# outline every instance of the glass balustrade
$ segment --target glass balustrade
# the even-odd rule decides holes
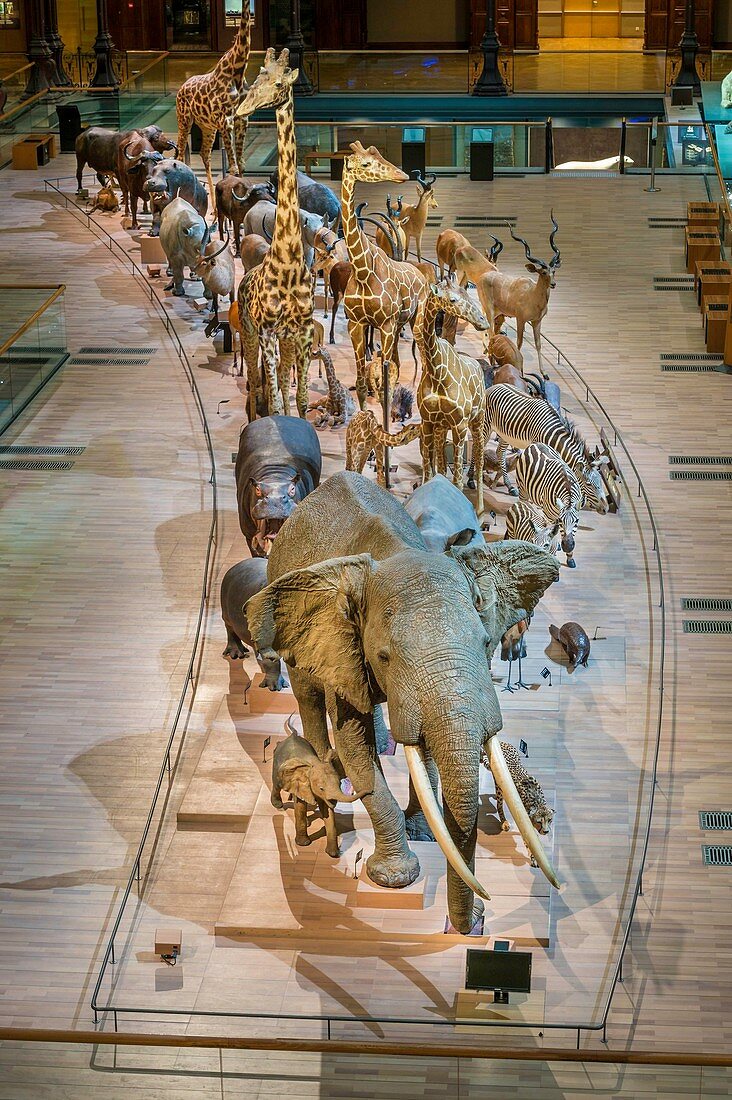
[[[6,286],[0,286],[0,433],[18,415],[67,357],[63,286]]]

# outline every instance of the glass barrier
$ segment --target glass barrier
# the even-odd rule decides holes
[[[4,65],[0,64],[0,109],[0,113],[8,112],[13,107],[19,103],[26,87],[32,66],[29,64],[18,67],[16,62],[8,62]],[[4,91],[6,97],[3,105],[1,96]]]
[[[515,54],[513,59],[514,73],[513,89],[515,93],[549,92],[554,93],[589,93],[650,92],[663,93],[665,86],[665,54],[647,54],[640,51],[624,51],[602,50],[582,51],[541,48],[537,54]]]
[[[0,323],[0,433],[15,418],[67,357],[63,286],[50,287],[0,286]]]
[[[319,51],[317,55],[318,90],[321,94],[334,92],[349,93],[369,92],[426,95],[438,93],[466,93],[469,89],[469,56],[467,51],[371,51]]]

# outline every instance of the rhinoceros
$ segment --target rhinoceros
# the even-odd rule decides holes
[[[205,188],[199,181],[190,167],[177,159],[165,159],[150,169],[143,189],[152,197],[153,221],[149,236],[159,236],[162,211],[177,195],[186,200],[202,216],[206,215],[208,204],[208,196]]]
[[[174,296],[184,296],[183,280],[185,267],[195,268],[200,261],[208,235],[208,227],[203,217],[183,197],[176,197],[161,211],[160,240],[173,275],[173,281],[165,289],[173,289]]]

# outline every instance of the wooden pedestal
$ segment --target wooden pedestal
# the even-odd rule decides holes
[[[709,296],[706,300],[704,316],[705,340],[707,352],[720,354],[724,352],[726,335],[729,318],[729,295]]]
[[[687,222],[689,226],[700,226],[715,231],[718,229],[720,213],[719,208],[719,204],[712,202],[689,202],[687,205]]]
[[[732,265],[727,261],[720,260],[718,261],[703,261],[696,264],[694,275],[694,288],[700,308],[703,313],[702,294],[702,289],[705,282],[717,276],[732,275]]]
[[[707,302],[712,298],[717,298],[721,297],[726,300],[728,295],[729,289],[732,284],[732,274],[718,273],[710,276],[706,276],[700,282],[699,299],[700,309],[703,315],[705,313]]]
[[[12,167],[17,170],[35,170],[44,165],[56,155],[56,140],[54,134],[31,134],[15,144],[12,150]]]
[[[145,235],[140,237],[141,255],[141,262],[146,265],[155,264],[163,264],[167,267],[168,261],[159,238]]]
[[[686,232],[686,270],[693,274],[697,263],[703,261],[718,261],[720,257],[720,239],[717,232],[710,232],[687,227]]]

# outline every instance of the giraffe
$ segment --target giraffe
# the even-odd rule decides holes
[[[404,445],[421,436],[421,427],[419,423],[405,425],[398,433],[391,433],[381,428],[372,410],[358,411],[348,424],[346,431],[346,470],[352,470],[361,473],[372,450],[375,451],[377,479],[379,485],[386,487],[385,472],[385,446],[392,448]]]
[[[269,414],[286,412],[289,406],[290,370],[295,364],[297,381],[296,400],[298,414],[305,418],[308,406],[307,379],[313,341],[313,282],[304,260],[297,186],[293,90],[299,71],[289,69],[289,51],[285,47],[277,59],[271,47],[266,53],[262,69],[238,109],[238,115],[249,115],[262,108],[275,106],[278,150],[278,199],[271,247],[261,263],[245,275],[240,284],[237,296],[242,334],[243,354],[247,364],[250,421],[256,417],[256,401],[259,384],[258,358],[261,350],[265,381],[265,395]],[[279,342],[279,372],[277,364],[277,343]]]
[[[374,146],[365,149],[359,141],[350,145],[353,154],[344,158],[341,199],[342,222],[352,270],[344,295],[344,306],[356,361],[356,390],[361,409],[365,408],[367,393],[366,362],[366,333],[369,326],[381,331],[384,362],[398,363],[397,345],[401,328],[415,317],[419,300],[425,296],[427,283],[422,273],[410,264],[393,260],[368,239],[358,223],[353,204],[355,182],[406,181],[410,177],[383,157]]]
[[[444,475],[446,471],[445,447],[447,434],[451,430],[454,454],[453,469],[453,483],[463,491],[463,451],[468,432],[472,434],[477,496],[477,515],[483,512],[483,455],[485,443],[485,387],[482,369],[476,360],[458,353],[449,342],[436,336],[435,324],[439,311],[466,320],[481,332],[489,329],[488,321],[463,291],[449,283],[431,284],[426,297],[420,303],[415,329],[415,334],[422,362],[422,374],[417,395],[417,401],[422,421],[422,446],[423,480],[428,481],[435,471]]]
[[[243,3],[240,23],[234,43],[210,72],[192,76],[181,85],[176,96],[176,110],[178,125],[178,155],[183,159],[192,124],[196,123],[202,131],[201,157],[206,170],[211,206],[215,208],[215,192],[211,170],[211,152],[217,131],[221,134],[229,162],[229,171],[238,175],[243,173],[244,145],[246,122],[233,114],[247,89],[245,71],[249,56],[251,43],[251,23],[248,4]]]

